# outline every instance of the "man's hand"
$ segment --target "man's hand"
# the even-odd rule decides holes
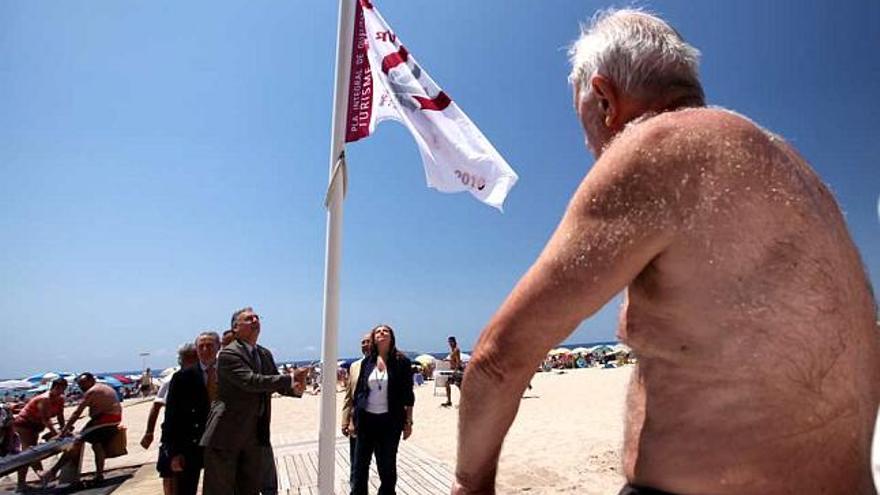
[[[140,444],[144,449],[148,449],[150,446],[153,440],[153,433],[151,432],[145,432],[140,442]]]
[[[185,461],[183,455],[179,454],[172,458],[171,463],[171,470],[174,472],[182,472],[185,465]]]
[[[403,439],[406,440],[411,436],[412,432],[412,422],[408,422],[404,424],[403,435]]]
[[[306,379],[309,372],[309,368],[295,368],[288,373],[293,377],[292,384],[291,383],[293,392],[296,396],[301,396],[305,392],[306,386]]]
[[[350,433],[349,427],[348,425],[344,425],[341,429],[342,433],[345,437],[348,437]]]
[[[307,368],[295,368],[291,373],[293,377],[294,381],[301,383],[305,385],[310,369],[306,367]]]

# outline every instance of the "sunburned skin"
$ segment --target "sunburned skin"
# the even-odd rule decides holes
[[[465,375],[460,413],[456,493],[491,493],[503,437],[515,417],[521,393],[544,354],[622,290],[627,292],[618,335],[640,358],[629,390],[623,457],[628,482],[680,494],[751,494],[874,493],[869,464],[870,443],[880,396],[880,367],[874,298],[864,269],[834,198],[803,159],[787,143],[734,113],[709,107],[666,112],[631,123],[607,146],[574,195],[564,217],[546,248],[483,331]]]
[[[101,386],[95,385],[85,393],[83,403],[89,407],[89,413],[90,417],[94,418],[104,414],[121,414],[121,407],[116,397],[115,391],[107,385]]]

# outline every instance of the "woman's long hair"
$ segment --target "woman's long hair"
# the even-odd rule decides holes
[[[375,332],[379,329],[384,328],[389,331],[390,339],[390,346],[388,354],[388,359],[397,359],[400,354],[396,347],[396,340],[393,328],[386,324],[380,324],[373,328],[370,333],[371,347],[371,358],[375,359],[378,355],[378,346],[375,337]]]

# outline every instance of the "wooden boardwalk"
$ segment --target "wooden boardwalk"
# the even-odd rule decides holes
[[[396,490],[399,495],[445,495],[449,493],[453,478],[452,468],[405,441],[401,441],[398,454],[398,480]],[[318,495],[318,443],[314,441],[281,445],[274,445],[274,450],[279,481],[279,493],[293,495]],[[336,442],[335,495],[344,495],[349,493],[349,475],[350,471],[349,442],[347,438],[339,437]],[[370,493],[377,493],[379,484],[379,480],[374,458],[370,474]]]

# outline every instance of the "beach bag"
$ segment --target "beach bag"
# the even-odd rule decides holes
[[[104,446],[105,453],[107,458],[113,458],[122,456],[127,454],[127,439],[126,428],[119,424],[116,428],[116,433]]]

